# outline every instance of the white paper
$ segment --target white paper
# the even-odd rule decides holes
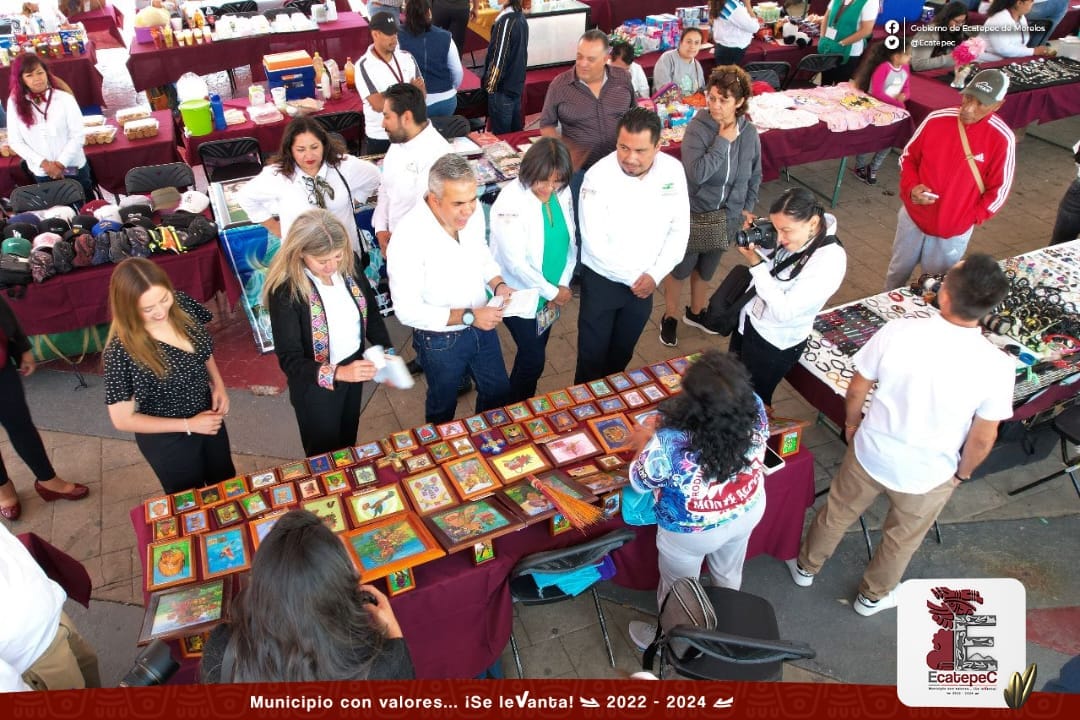
[[[510,317],[531,318],[535,317],[540,296],[538,288],[523,289],[515,290],[511,296],[509,302],[503,305],[503,317]]]
[[[382,345],[374,345],[364,350],[363,357],[374,364],[377,370],[373,380],[381,384],[389,382],[395,388],[404,390],[412,387],[415,383],[403,359],[399,356],[386,354]]]

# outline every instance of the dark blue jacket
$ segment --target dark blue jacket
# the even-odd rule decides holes
[[[520,97],[524,90],[527,66],[528,26],[524,13],[515,11],[501,16],[495,23],[492,29],[490,44],[486,55],[483,79],[483,87],[489,93],[497,92]]]
[[[414,56],[424,78],[427,93],[432,94],[448,91],[455,88],[447,60],[452,36],[448,31],[432,25],[428,31],[417,36],[410,34],[403,26],[398,34],[399,46]]]

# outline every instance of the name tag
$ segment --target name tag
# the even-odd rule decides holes
[[[760,320],[763,316],[765,309],[765,302],[760,298],[755,298],[751,313],[755,318]]]
[[[835,27],[826,27],[825,35],[826,39],[835,40],[837,35],[837,31]]]

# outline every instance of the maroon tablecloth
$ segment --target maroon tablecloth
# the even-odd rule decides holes
[[[87,33],[94,32],[106,32],[122,45],[126,44],[120,30],[123,25],[123,15],[119,9],[107,3],[104,7],[87,12],[68,16],[69,20],[73,23],[82,23]]]
[[[69,598],[87,607],[91,598],[92,582],[83,564],[57,548],[33,532],[20,533],[17,537],[48,577],[62,587]]]
[[[545,522],[495,539],[496,558],[476,567],[466,551],[415,567],[416,589],[394,597],[391,601],[409,647],[418,678],[465,678],[477,676],[497,661],[509,641],[513,612],[508,580],[512,568],[524,555],[576,544],[584,538],[574,530],[552,537]],[[814,459],[808,449],[788,458],[786,467],[766,478],[767,507],[765,515],[751,537],[747,559],[763,553],[784,560],[797,556],[806,510],[814,501]],[[655,542],[655,526],[635,528],[639,537],[613,554],[617,572],[612,581],[621,586],[644,590],[656,588],[659,580]],[[141,505],[131,509],[130,518],[136,534],[141,566],[146,563],[146,547],[152,536]],[[197,662],[187,660],[172,682],[196,682]],[[589,531],[591,537],[625,526],[619,517]]]
[[[108,285],[114,265],[108,264],[77,269],[70,273],[56,276],[41,284],[30,283],[23,298],[8,298],[8,302],[28,335],[49,334],[74,330],[110,321],[108,305]],[[176,288],[184,291],[200,302],[208,302],[219,292],[225,293],[231,306],[241,297],[239,284],[218,243],[206,244],[184,254],[156,254],[150,257],[165,270]]]
[[[105,103],[102,91],[103,77],[96,67],[97,61],[96,51],[92,41],[88,39],[85,43],[86,52],[82,55],[68,56],[46,59],[50,71],[69,85],[80,107],[94,106],[103,107]],[[0,98],[6,104],[10,91],[10,68],[0,68]]]

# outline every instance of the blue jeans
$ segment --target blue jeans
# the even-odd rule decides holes
[[[456,95],[434,103],[427,106],[427,114],[429,118],[436,117],[450,116],[454,114],[457,106],[457,98]]]
[[[426,421],[430,423],[444,423],[454,418],[457,403],[458,389],[462,379],[467,373],[471,374],[477,386],[477,399],[475,409],[477,413],[504,405],[509,393],[509,381],[503,361],[498,335],[495,330],[485,331],[472,327],[457,331],[438,332],[414,330],[414,343],[426,376],[428,387],[425,406]]]
[[[506,402],[512,403],[525,400],[535,395],[538,381],[544,371],[546,360],[546,346],[551,335],[550,328],[539,337],[536,332],[537,324],[535,318],[506,317],[503,321],[518,347],[510,377],[510,396]]]
[[[1041,32],[1033,30],[1030,31],[1031,35],[1029,39],[1028,46],[1033,48],[1046,43],[1056,27],[1061,21],[1069,8],[1070,0],[1046,0],[1035,4],[1025,15],[1029,25],[1033,24],[1037,21],[1044,21],[1039,23],[1041,25],[1045,23],[1047,29]]]
[[[523,130],[523,120],[520,95],[515,95],[502,92],[497,92],[488,94],[488,114],[491,134],[503,134]]]

